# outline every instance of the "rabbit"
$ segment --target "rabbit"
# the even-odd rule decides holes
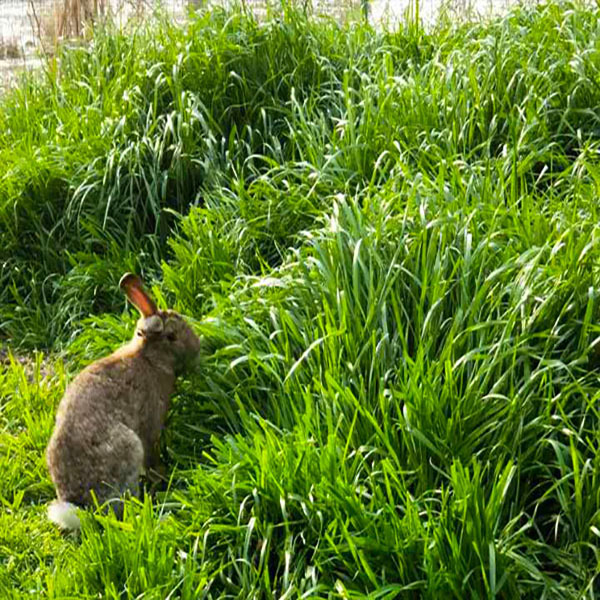
[[[138,496],[140,475],[151,470],[160,470],[159,440],[177,375],[196,358],[200,350],[200,340],[181,315],[172,310],[160,311],[144,289],[142,281],[138,276],[127,272],[118,284],[141,314],[132,340],[109,356],[100,359],[86,367],[68,386],[58,408],[55,426],[46,451],[48,469],[57,491],[57,499],[48,506],[48,518],[62,529],[72,530],[81,527],[77,510],[93,503],[93,495],[100,504],[126,493]],[[114,511],[120,516],[123,506],[119,503]]]

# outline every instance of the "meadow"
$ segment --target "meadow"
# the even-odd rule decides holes
[[[600,22],[595,11],[577,3],[551,0],[533,8],[518,7],[487,23],[440,23],[425,32],[414,19],[390,31],[376,31],[358,19],[341,23],[288,8],[259,22],[240,8],[199,13],[184,27],[159,17],[129,33],[99,26],[88,45],[68,48],[0,99],[0,597],[74,599],[270,598],[589,599],[600,597],[600,214]],[[84,515],[80,537],[63,535],[46,520],[46,504],[55,497],[43,456],[65,384],[82,366],[116,348],[131,335],[136,315],[117,289],[124,271],[142,272],[158,302],[187,314],[204,341],[200,366],[180,381],[161,446],[170,474],[163,490],[128,502],[123,522],[99,511]]]

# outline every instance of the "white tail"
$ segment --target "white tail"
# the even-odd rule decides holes
[[[63,529],[75,530],[80,528],[80,521],[77,515],[78,507],[68,502],[64,502],[59,500],[54,500],[48,507],[48,519]]]

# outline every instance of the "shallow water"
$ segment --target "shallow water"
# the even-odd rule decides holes
[[[515,4],[516,0],[419,0],[418,5],[418,17],[426,24],[434,22],[442,13],[451,18],[467,18],[488,17],[506,10],[511,4]],[[415,0],[374,0],[370,3],[369,18],[374,23],[390,22],[392,23],[404,20],[409,16],[414,18],[416,4]]]
[[[0,86],[7,83],[16,69],[38,66],[39,30],[52,31],[55,23],[54,0],[34,0],[36,8],[34,16],[29,0],[0,0]],[[444,14],[451,18],[484,17],[503,11],[517,0],[418,0],[419,19],[425,24],[434,22],[439,15]],[[416,0],[371,0],[369,4],[369,18],[372,23],[377,24],[387,23],[393,25],[415,14]],[[119,21],[123,21],[131,11],[134,0],[109,0]],[[175,15],[180,16],[185,14],[186,0],[164,0],[162,5]],[[354,4],[360,6],[361,0],[321,0],[325,6],[329,5],[338,9],[331,12],[344,11],[342,7]],[[264,0],[246,0],[250,4],[254,4],[258,7],[265,4]]]
[[[62,4],[63,0],[33,0],[36,11],[32,10],[31,0],[0,0],[0,88],[10,84],[17,72],[23,69],[37,68],[41,64],[40,53],[40,39],[47,39],[51,48],[56,28],[56,15],[55,6]],[[123,22],[131,15],[135,1],[140,5],[140,0],[106,0],[118,22]],[[185,13],[186,0],[166,0],[163,4],[172,13],[179,16]]]
[[[37,25],[29,0],[0,0],[0,40],[20,40],[22,44],[35,40],[35,32]],[[442,12],[446,12],[450,15],[486,15],[503,10],[516,0],[418,0],[420,17],[426,22],[434,20]],[[370,0],[369,16],[372,22],[377,23],[387,19],[394,21],[402,20],[416,4],[416,0]],[[37,17],[43,24],[53,21],[53,7],[56,3],[51,0],[35,1]],[[171,12],[183,14],[185,7],[185,0],[168,0],[162,4]],[[129,10],[133,3],[120,0],[110,0],[115,13],[120,14]],[[347,0],[325,0],[324,5],[343,6],[348,4]],[[249,3],[259,6],[265,2],[259,0],[249,0]]]

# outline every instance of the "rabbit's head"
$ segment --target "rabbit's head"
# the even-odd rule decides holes
[[[144,344],[152,354],[159,357],[164,356],[165,360],[172,362],[177,372],[189,365],[200,351],[200,340],[191,327],[181,315],[172,310],[161,311],[144,289],[142,280],[136,275],[128,273],[121,278],[120,285],[129,299],[138,309],[142,315],[137,324],[135,336],[143,339]]]

